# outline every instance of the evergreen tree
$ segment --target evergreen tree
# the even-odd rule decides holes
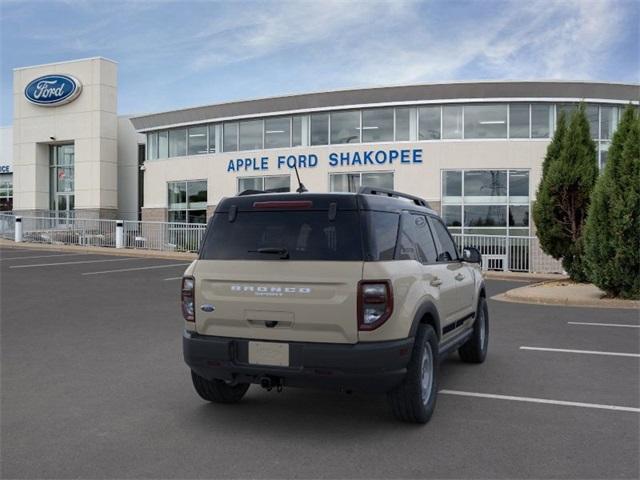
[[[580,106],[572,116],[568,127],[562,137],[558,157],[549,161],[542,179],[533,213],[542,249],[556,259],[562,259],[563,267],[574,281],[587,281],[583,263],[583,242],[582,235],[591,193],[597,178],[598,172],[596,157],[596,147],[591,137],[584,105]]]
[[[594,191],[585,230],[585,259],[589,280],[610,295],[626,298],[640,298],[640,120],[635,109],[630,105],[625,110],[610,147],[608,159],[604,172],[598,180]]]

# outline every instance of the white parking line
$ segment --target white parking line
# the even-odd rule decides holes
[[[461,396],[484,398],[504,400],[524,402],[568,406],[587,408],[621,411],[640,413],[640,408],[612,405],[607,405],[590,403],[576,402],[557,400],[529,397],[502,395],[450,390],[439,390],[440,394],[456,395]]]
[[[158,265],[145,267],[141,267],[124,269],[110,270],[106,271],[90,272],[83,273],[82,275],[93,275],[111,273],[127,272],[134,271],[156,269],[174,267],[189,265],[191,263],[178,263],[180,264]]]
[[[94,260],[74,261],[70,262],[48,263],[44,264],[22,265],[12,266],[8,268],[14,269],[21,268],[27,268],[44,267],[51,266],[70,265],[81,264],[96,263],[113,262],[128,261],[135,260],[138,258],[132,257],[126,257],[128,258],[110,259]]]
[[[601,326],[612,327],[633,328],[640,328],[640,325],[624,324],[612,324],[606,323],[584,322],[568,322],[569,325],[580,325]]]
[[[640,358],[640,354],[632,353],[612,352],[596,351],[565,349],[550,348],[534,347],[520,346],[520,350],[541,351],[556,352],[567,353],[588,354],[597,355],[614,356],[631,357]]]
[[[171,281],[180,280],[184,277],[173,277],[169,278],[165,278],[164,281]]]
[[[78,253],[74,254],[70,253],[68,254],[64,254],[42,255],[31,256],[11,257],[4,257],[0,258],[0,261],[12,260],[33,259],[41,258],[56,257],[73,256],[77,256],[88,255],[85,253]]]

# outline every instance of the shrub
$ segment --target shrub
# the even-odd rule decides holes
[[[613,137],[606,166],[595,187],[585,229],[585,259],[587,273],[590,281],[610,295],[625,298],[640,298],[640,120],[635,109],[629,105],[624,112],[620,123]]]

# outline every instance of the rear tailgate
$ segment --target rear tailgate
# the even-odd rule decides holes
[[[341,343],[357,343],[357,285],[362,276],[362,262],[271,261],[231,261],[199,260],[196,265],[194,276],[196,280],[196,329],[199,334],[241,338],[272,340]],[[211,305],[215,309],[210,312],[203,311],[201,305]]]
[[[198,334],[270,340],[345,343],[357,343],[357,286],[362,277],[363,255],[360,215],[354,197],[316,194],[242,195],[224,200],[211,221],[194,272],[196,283],[196,327]]]

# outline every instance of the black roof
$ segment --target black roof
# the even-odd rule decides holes
[[[419,205],[411,199],[362,192],[354,193],[318,193],[306,192],[304,193],[255,193],[223,198],[216,208],[216,213],[224,213],[236,209],[240,211],[252,211],[256,209],[255,203],[266,202],[279,202],[308,201],[312,202],[311,210],[329,210],[331,204],[335,202],[337,210],[369,210],[399,212],[404,210],[408,210],[425,213],[432,215],[438,214],[425,203]],[[283,205],[281,210],[295,210],[296,206]],[[278,209],[277,205],[271,209]]]

